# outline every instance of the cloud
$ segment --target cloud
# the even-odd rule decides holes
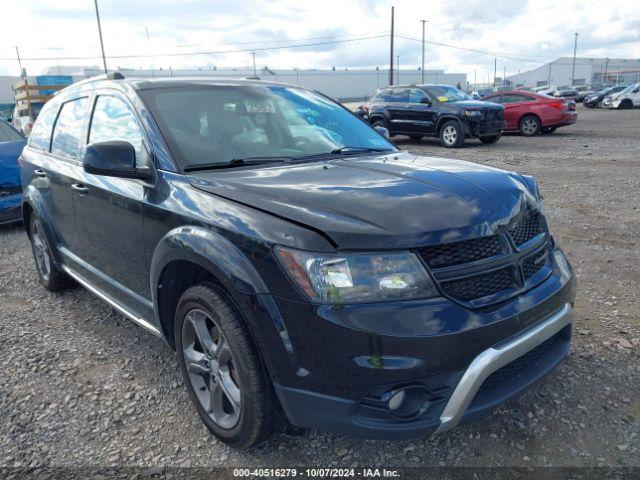
[[[248,67],[252,60],[250,51],[255,49],[257,65],[275,68],[387,67],[389,60],[389,37],[330,44],[325,42],[375,36],[388,32],[391,0],[324,0],[320,2],[302,2],[298,0],[102,0],[100,4],[105,46],[108,55],[143,54],[141,58],[109,59],[110,65],[134,68],[191,68],[216,66],[220,68]],[[507,74],[536,67],[551,59],[573,54],[573,32],[580,32],[577,55],[640,58],[640,3],[635,0],[572,0],[498,1],[404,0],[395,2],[396,33],[413,39],[396,38],[396,53],[403,68],[418,68],[421,56],[421,19],[427,19],[427,53],[427,67],[485,77],[488,72],[493,73],[494,53],[498,58],[498,71],[507,68]],[[98,64],[100,52],[93,3],[86,0],[32,0],[28,2],[9,2],[5,8],[8,18],[22,18],[21,22],[5,22],[2,35],[18,42],[28,73],[37,73],[44,67],[58,65]],[[0,71],[18,73],[14,47],[0,47]],[[51,56],[74,57],[93,57],[85,60],[29,60]],[[304,43],[319,43],[299,48],[262,50],[269,47]],[[235,52],[177,56],[178,53],[247,50]],[[29,35],[24,34],[24,25],[29,25]],[[449,48],[440,44],[458,46],[464,49]]]

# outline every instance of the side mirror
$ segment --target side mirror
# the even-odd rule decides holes
[[[362,105],[361,105],[357,107],[357,108],[354,112],[355,115],[362,119],[364,119],[366,116],[366,111]]]
[[[124,141],[110,141],[106,142],[101,142],[88,145],[83,160],[83,167],[86,172],[91,174],[115,177],[147,180],[152,177],[152,170],[148,167],[137,167],[135,149],[131,143]]]
[[[382,135],[387,139],[390,139],[390,134],[388,129],[382,126],[379,125],[374,127],[375,130]]]
[[[431,104],[431,100],[427,97],[422,97],[420,101],[421,104],[425,104],[430,106]]]

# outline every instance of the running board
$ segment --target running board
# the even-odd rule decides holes
[[[132,321],[151,333],[161,338],[164,338],[162,332],[156,327],[146,320],[137,316],[95,286],[85,279],[79,274],[65,265],[61,267],[66,273],[81,285],[95,295],[123,314]]]

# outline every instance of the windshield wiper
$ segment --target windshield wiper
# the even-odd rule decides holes
[[[283,156],[281,157],[251,157],[234,159],[224,162],[217,162],[197,164],[188,164],[183,167],[184,172],[203,170],[219,169],[234,168],[242,166],[263,164],[270,163],[279,163],[285,161],[291,161],[295,159],[292,157]]]
[[[330,152],[331,154],[336,155],[348,153],[357,153],[378,152],[389,152],[393,151],[392,149],[382,148],[357,147],[351,146],[343,146],[335,149]]]

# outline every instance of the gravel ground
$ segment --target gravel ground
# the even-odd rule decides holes
[[[640,466],[640,259],[640,214],[638,207],[640,184],[640,110],[628,111],[580,110],[578,124],[532,139],[506,135],[497,145],[485,146],[473,141],[464,150],[444,150],[433,140],[414,142],[398,137],[398,145],[413,152],[464,159],[535,175],[539,181],[553,232],[569,256],[577,272],[579,287],[573,352],[546,380],[475,424],[464,426],[435,438],[398,442],[371,441],[313,431],[276,433],[268,442],[248,451],[237,452],[216,441],[202,426],[183,386],[174,354],[159,340],[134,325],[80,287],[59,295],[49,294],[38,284],[27,238],[21,228],[0,228],[0,467],[87,466],[142,466],[149,469],[164,466],[388,466],[608,466],[615,465]]]

